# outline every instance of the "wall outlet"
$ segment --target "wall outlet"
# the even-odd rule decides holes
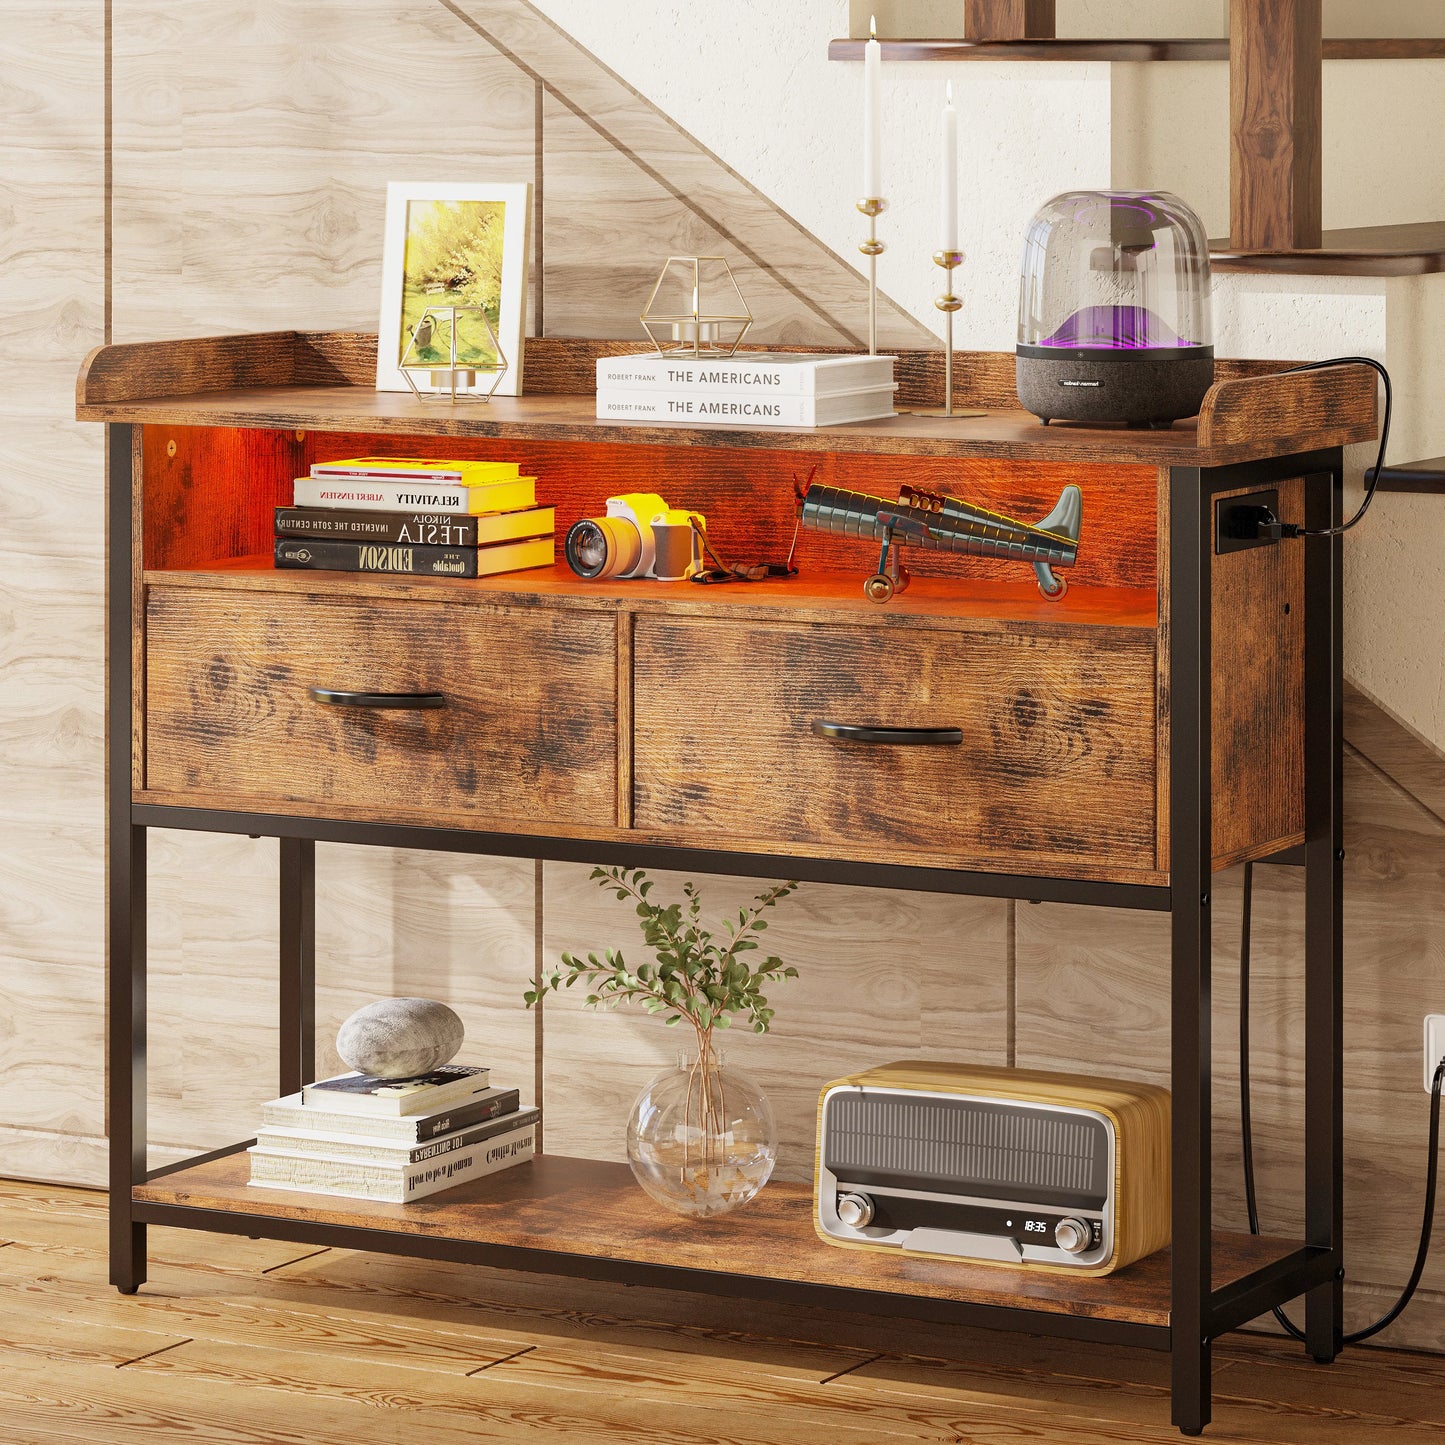
[[[1432,1092],[1434,1074],[1442,1056],[1445,1056],[1445,1014],[1431,1014],[1424,1017],[1424,1088],[1427,1093]]]

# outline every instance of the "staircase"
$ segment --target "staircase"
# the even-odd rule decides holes
[[[1231,71],[1231,196],[1229,237],[1210,242],[1215,271],[1254,274],[1402,277],[1445,272],[1445,220],[1323,231],[1322,77],[1324,60],[1445,60],[1445,37],[1327,39],[1322,35],[1321,0],[1231,0],[1229,39],[1057,39],[1053,0],[965,0],[963,38],[882,40],[884,59],[891,62],[979,61],[1148,62],[1228,60]],[[828,56],[838,60],[862,59],[862,38],[831,41]]]

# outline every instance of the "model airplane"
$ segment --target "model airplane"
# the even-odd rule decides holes
[[[1056,507],[1036,526],[965,503],[957,498],[905,487],[896,502],[863,493],[809,483],[801,499],[801,524],[817,530],[882,543],[877,572],[864,583],[865,595],[881,603],[907,588],[910,576],[901,559],[904,545],[971,556],[1003,557],[1032,565],[1041,594],[1050,601],[1060,600],[1067,592],[1067,581],[1054,570],[1072,567],[1076,562],[1082,519],[1082,493],[1076,485],[1066,485]]]

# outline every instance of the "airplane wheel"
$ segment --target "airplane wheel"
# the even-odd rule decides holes
[[[880,573],[869,578],[864,584],[865,595],[872,600],[879,603],[885,603],[894,595],[895,589],[894,583],[887,575]]]
[[[1040,581],[1039,590],[1045,599],[1051,601],[1059,601],[1065,596],[1068,590],[1068,583],[1066,578],[1058,575],[1055,579],[1055,585],[1053,589],[1049,589]]]
[[[911,583],[912,578],[910,570],[905,567],[900,569],[900,573],[898,578],[894,585],[894,591],[900,594],[906,591]]]

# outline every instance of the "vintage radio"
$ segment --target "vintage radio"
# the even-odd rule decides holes
[[[834,1081],[820,1095],[814,1222],[822,1239],[836,1244],[1096,1275],[1108,1274],[1169,1244],[1170,1223],[1170,1095],[1158,1087],[1115,1080],[1043,1072],[924,1062],[898,1062]]]

